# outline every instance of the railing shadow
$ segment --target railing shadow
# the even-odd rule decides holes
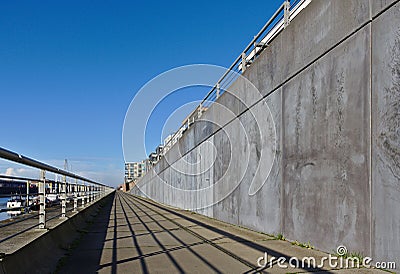
[[[106,240],[109,227],[109,220],[111,220],[113,215],[114,198],[115,192],[106,197],[107,201],[101,205],[100,209],[97,215],[93,220],[85,229],[81,231],[81,237],[72,244],[72,249],[64,259],[54,273],[95,273],[98,271],[103,253],[104,244]],[[116,234],[114,234],[112,238],[116,238]],[[117,231],[116,227],[113,231]]]
[[[168,208],[162,206],[153,201],[148,200],[141,197],[133,196],[131,197],[137,199],[141,201],[145,207],[149,208],[149,206],[144,204],[145,203],[149,204],[155,207],[160,210],[167,212],[175,216],[179,216],[179,217],[197,225],[207,229],[228,238],[247,246],[248,247],[264,254],[266,252],[271,256],[278,258],[283,257],[288,261],[292,258],[288,255],[280,252],[266,247],[241,237],[219,228],[210,225],[175,211]],[[309,272],[313,272],[334,273],[319,267],[299,267],[303,270]],[[268,264],[265,268],[258,268],[256,272],[261,271],[265,271],[267,268],[273,266]],[[252,274],[252,271],[247,272]],[[225,250],[226,252],[229,250]]]
[[[131,206],[129,202],[125,199],[126,204],[144,226],[154,240],[162,250],[162,253],[166,254],[166,255],[170,261],[174,266],[179,273],[184,273],[184,270],[171,254],[171,252],[180,249],[186,249],[192,254],[198,258],[215,272],[219,272],[217,268],[192,248],[192,245],[196,245],[205,243],[203,241],[199,241],[193,244],[188,244],[186,243],[171,232],[171,230],[165,227],[158,221],[153,217],[154,214],[149,214],[142,209],[137,207],[143,214],[142,217],[140,217],[136,210]],[[141,219],[145,216],[152,220],[148,222],[154,222],[161,229],[166,232],[174,239],[181,245],[177,246],[174,250],[167,249],[161,242],[156,235],[149,227],[146,223],[149,223]]]

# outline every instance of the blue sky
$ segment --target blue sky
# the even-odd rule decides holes
[[[228,67],[275,11],[283,1],[261,1],[249,3],[241,1],[68,1],[23,1],[2,1],[0,5],[0,91],[1,99],[0,118],[0,146],[40,160],[62,167],[63,159],[68,158],[74,171],[112,185],[120,184],[123,178],[122,129],[126,111],[136,92],[147,82],[161,73],[179,66],[191,64],[213,64]],[[148,130],[160,131],[161,121],[169,116],[171,109],[168,104],[160,104],[159,116]],[[192,89],[189,98],[203,98],[204,89]],[[0,165],[0,173],[5,173],[10,164],[3,161]],[[155,146],[159,137],[155,134],[147,143]],[[9,174],[24,175],[22,169],[14,168]],[[185,96],[175,97],[173,102],[184,103]]]

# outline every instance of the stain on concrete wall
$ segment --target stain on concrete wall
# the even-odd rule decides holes
[[[368,207],[369,201],[368,169],[369,147],[368,133],[369,129],[369,108],[370,78],[369,69],[370,65],[369,42],[369,25],[347,41],[330,52],[283,87],[283,144],[284,199],[283,232],[289,238],[311,243],[325,250],[344,243],[350,250],[369,250],[369,238],[367,233],[358,233],[370,226]],[[356,162],[351,159],[361,159]]]
[[[372,58],[373,62],[372,71],[373,78],[372,99],[372,167],[372,215],[373,225],[372,244],[373,256],[378,260],[396,260],[399,266],[400,250],[400,128],[400,28],[398,23],[394,24],[400,17],[400,4],[398,3],[372,23]]]

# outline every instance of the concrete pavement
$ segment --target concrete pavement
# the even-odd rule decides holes
[[[317,272],[328,273],[384,273],[377,270],[368,269],[334,270],[325,263],[322,267],[310,268],[301,266],[294,268],[287,263],[291,257],[301,258],[312,256],[319,262],[323,257],[329,255],[322,252],[293,245],[289,242],[275,239],[271,236],[255,232],[183,210],[174,209],[140,198],[117,191],[113,202],[106,205],[87,230],[83,232],[81,239],[75,243],[75,247],[60,261],[57,273],[210,273],[254,273],[258,272],[277,273]],[[278,267],[276,261],[272,264],[263,269],[257,266],[257,259],[265,255],[265,251],[270,256],[286,258],[285,268]]]

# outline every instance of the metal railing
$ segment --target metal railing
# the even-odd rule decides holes
[[[162,153],[163,155],[182,137],[186,130],[188,130],[192,124],[196,122],[201,116],[230,86],[238,77],[239,75],[244,73],[246,70],[255,60],[270,44],[282,30],[286,28],[290,23],[312,0],[296,0],[291,5],[290,0],[285,0],[274,14],[237,58],[207,94],[201,102],[183,122],[181,127],[175,132],[168,142],[164,144]]]
[[[58,217],[65,218],[68,211],[78,211],[78,202],[81,201],[81,208],[91,204],[112,191],[111,187],[62,169],[57,168],[0,147],[0,159],[2,159],[34,168],[40,170],[40,178],[29,178],[4,175],[0,175],[0,178],[3,184],[8,183],[11,187],[20,184],[19,193],[8,193],[0,195],[3,198],[7,197],[16,198],[14,204],[11,204],[12,198],[7,204],[7,208],[1,209],[0,212],[15,212],[19,214],[30,212],[38,212],[25,218],[22,216],[14,220],[0,224],[0,228],[12,225],[30,219],[38,217],[38,224],[25,228],[23,232],[28,230],[37,227],[45,230],[47,221]],[[0,240],[2,242],[22,233],[19,231]],[[50,180],[46,175],[46,172],[56,175],[56,180]],[[46,217],[46,213],[60,211],[51,217]],[[31,186],[35,186],[36,191],[31,191]],[[62,176],[62,181],[57,178],[58,174]],[[67,209],[67,204],[73,204]],[[46,207],[52,207],[47,210]]]

